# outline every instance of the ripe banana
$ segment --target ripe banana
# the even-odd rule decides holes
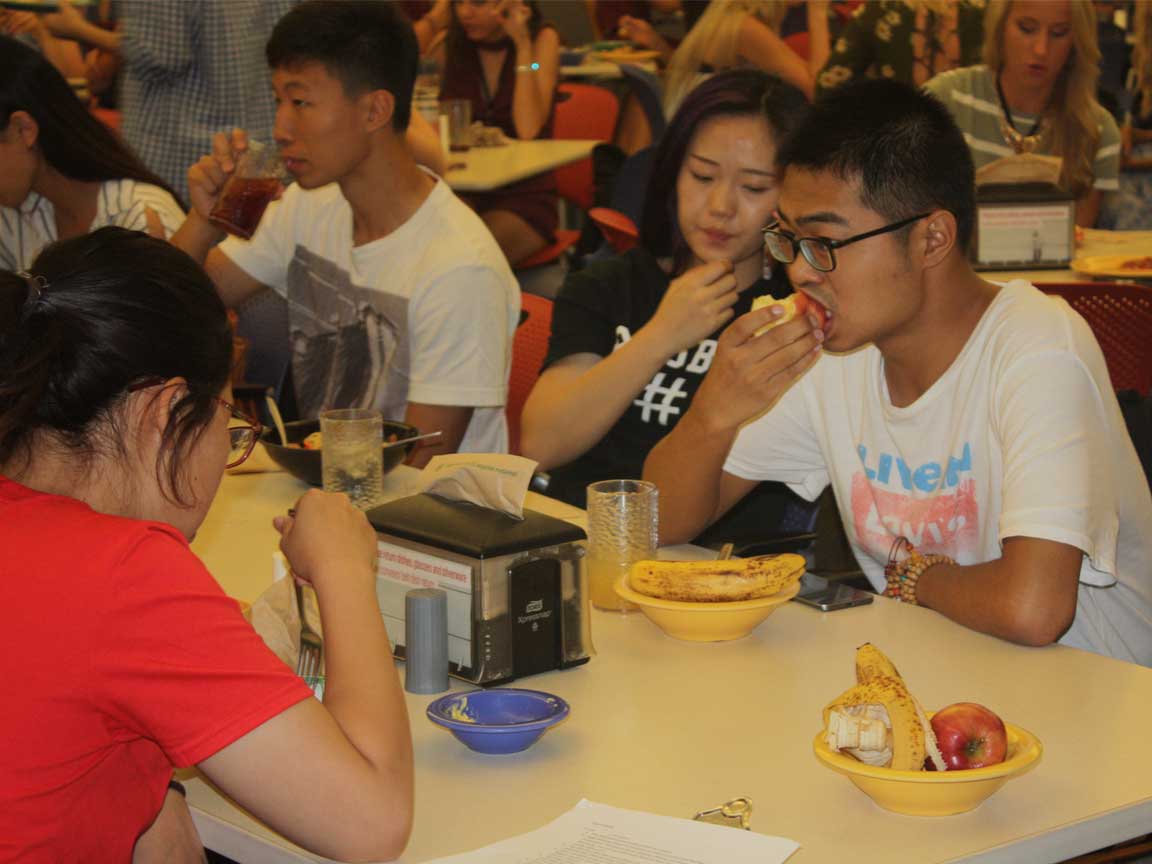
[[[805,560],[801,555],[789,554],[741,559],[678,562],[650,560],[636,562],[632,566],[629,578],[630,587],[640,594],[668,600],[700,602],[724,602],[757,599],[777,594],[797,582],[805,570]]]
[[[825,739],[829,747],[844,750],[868,764],[900,770],[922,771],[926,754],[937,771],[947,770],[940,752],[930,722],[892,662],[876,646],[866,643],[858,648],[856,656],[857,684],[824,708]]]

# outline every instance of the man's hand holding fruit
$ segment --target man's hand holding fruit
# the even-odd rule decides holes
[[[735,320],[720,337],[715,358],[693,401],[689,414],[716,432],[734,435],[739,426],[763,412],[777,401],[797,379],[813,365],[819,357],[823,334],[815,325],[819,319],[813,314],[796,314],[795,307],[769,298],[768,302]]]

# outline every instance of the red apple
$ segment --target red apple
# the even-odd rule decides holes
[[[948,770],[960,770],[997,764],[1005,760],[1007,749],[1007,735],[1003,721],[991,710],[979,704],[968,702],[962,702],[947,706],[934,714],[930,721]]]

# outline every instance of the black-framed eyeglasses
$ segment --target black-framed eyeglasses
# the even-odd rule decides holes
[[[264,428],[260,422],[220,397],[213,397],[215,401],[229,411],[230,417],[228,428],[230,447],[226,469],[237,467],[249,458]],[[129,392],[135,392],[165,383],[165,378],[150,378],[129,387]]]
[[[765,248],[774,259],[782,263],[789,264],[796,260],[797,248],[808,263],[815,269],[821,272],[830,272],[836,269],[835,250],[869,238],[894,231],[927,217],[932,213],[924,213],[841,240],[831,240],[819,237],[798,237],[793,233],[779,229],[779,221],[763,229]]]

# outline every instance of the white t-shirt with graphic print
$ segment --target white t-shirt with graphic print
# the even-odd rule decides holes
[[[1152,497],[1111,386],[1102,353],[1084,320],[1062,300],[1046,296],[1024,281],[1004,284],[951,367],[912,406],[894,407],[889,400],[880,352],[873,345],[846,355],[825,355],[771,410],[742,429],[725,464],[725,471],[747,479],[784,481],[811,500],[832,483],[846,531],[862,569],[879,591],[885,583],[883,569],[895,538],[905,536],[924,553],[945,553],[963,565],[1000,558],[1003,539],[1022,535],[1065,543],[1085,551],[1075,621],[1061,643],[1152,666]]]
[[[508,440],[504,411],[513,337],[520,309],[519,287],[503,255],[484,223],[439,179],[426,200],[407,221],[385,237],[354,247],[352,210],[336,183],[308,191],[293,185],[266,212],[251,242],[229,237],[219,249],[249,275],[280,293],[288,302],[294,382],[301,417],[314,417],[329,407],[375,408],[388,419],[402,420],[408,402],[475,408],[459,450],[463,452],[507,452]]]

